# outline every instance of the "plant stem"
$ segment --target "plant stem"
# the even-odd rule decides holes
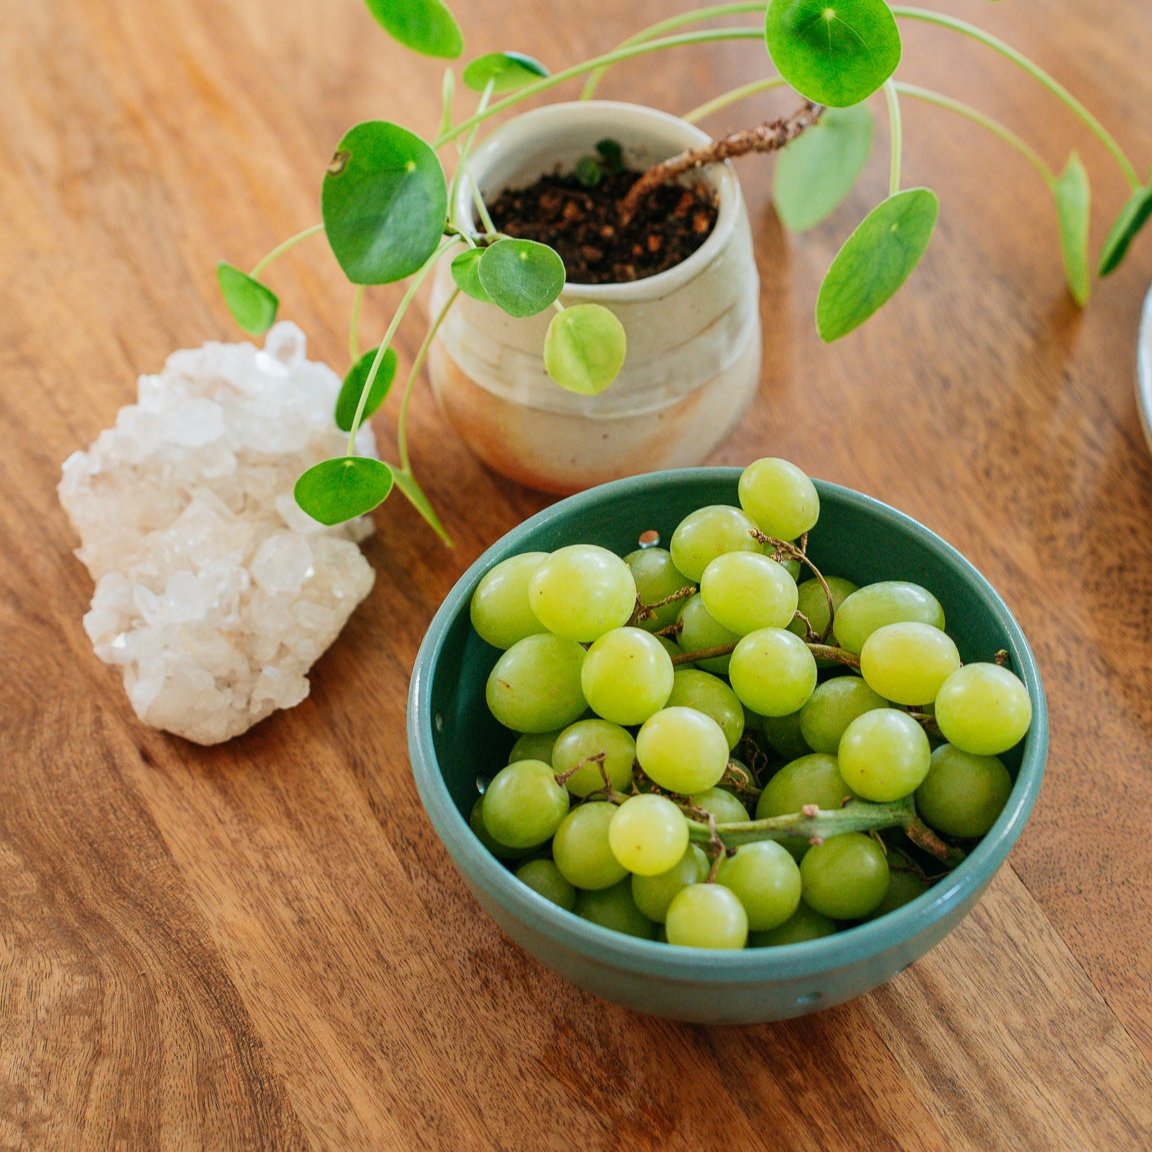
[[[799,812],[761,819],[712,825],[688,819],[690,840],[702,843],[713,843],[718,838],[727,849],[761,840],[778,840],[797,837],[815,843],[849,832],[874,832],[889,828],[902,828],[917,845],[951,867],[959,864],[965,857],[963,850],[947,844],[919,819],[911,798],[891,803],[876,803],[854,800],[835,810],[821,809],[814,805],[807,805]]]
[[[1056,177],[1051,168],[1037,152],[1024,140],[1004,125],[969,105],[932,90],[901,82],[893,82],[895,88],[900,94],[938,106],[970,120],[988,130],[1017,151],[1037,170],[1048,184]]]
[[[724,28],[672,36],[615,51],[563,70],[520,89],[492,105],[482,114],[475,114],[439,135],[432,145],[438,149],[469,131],[482,122],[537,95],[572,79],[586,74],[600,67],[678,47],[735,40],[763,40],[763,28]]]
[[[742,100],[776,88],[783,87],[786,83],[782,77],[777,76],[751,82],[733,89],[702,104],[682,115],[681,119],[691,123],[695,123]]]
[[[366,294],[366,285],[356,285],[352,305],[349,328],[349,353],[351,362],[354,366],[361,358],[360,324],[363,301]]]
[[[300,242],[316,234],[325,231],[322,223],[310,227],[285,240],[274,248],[255,265],[250,273],[252,279],[257,279],[267,266],[280,256]]]
[[[739,0],[741,2],[706,7],[683,13],[652,25],[621,42],[617,47],[624,48],[648,42],[685,26],[731,15],[763,13],[765,6],[764,0]],[[595,70],[588,78],[580,96],[582,100],[589,100],[611,65],[603,65]]]
[[[938,12],[911,7],[893,6],[891,10],[894,17],[917,20],[946,28],[974,39],[1004,56],[1022,69],[1061,101],[1087,126],[1112,156],[1133,190],[1141,187],[1141,181],[1133,165],[1115,140],[1099,121],[1078,99],[1053,77],[1018,51],[1003,41],[974,25]]]
[[[899,99],[893,82],[889,79],[884,83],[884,93],[890,120],[891,145],[889,187],[889,196],[895,195],[900,188],[903,130]]]
[[[442,254],[459,240],[454,236],[446,236],[441,242],[436,251],[413,277],[398,307],[378,348],[361,393],[349,432],[347,455],[355,455],[355,437],[362,423],[364,410],[381,363],[394,335],[420,287]]]

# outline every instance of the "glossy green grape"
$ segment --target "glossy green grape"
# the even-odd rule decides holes
[[[891,880],[884,848],[873,838],[863,833],[851,832],[835,836],[811,847],[800,863],[803,899],[811,908],[835,920],[852,920],[864,918],[877,907],[886,895]]]
[[[775,560],[758,552],[728,552],[717,557],[708,564],[700,580],[699,593],[710,615],[723,627],[741,636],[765,627],[786,628],[792,621],[798,601],[797,586],[794,579],[782,565]]]
[[[827,594],[822,584],[814,577],[801,581],[797,587],[797,617],[787,627],[803,638],[807,638],[806,620],[817,637],[824,637],[826,641],[833,639],[828,630],[834,614],[849,594],[857,590],[856,584],[844,578],[825,575],[825,583],[829,589]],[[829,602],[829,594],[831,598],[831,608]]]
[[[511,763],[518,760],[533,759],[551,762],[555,745],[561,730],[555,729],[544,732],[534,733],[522,733],[518,735],[510,751],[506,762]]]
[[[536,551],[510,557],[496,564],[481,577],[470,601],[470,618],[473,626],[482,639],[500,649],[507,649],[520,639],[546,630],[530,607],[527,587],[531,577],[547,554]]]
[[[674,802],[662,794],[644,793],[629,797],[617,809],[609,825],[609,844],[617,860],[631,873],[651,876],[666,872],[676,864],[687,850],[689,839],[688,825],[684,814]]]
[[[681,858],[671,869],[657,875],[649,876],[634,874],[631,879],[631,888],[634,901],[646,917],[663,925],[671,901],[680,890],[689,885],[703,882],[708,874],[709,862],[702,848],[691,843]]]
[[[656,936],[657,925],[642,913],[632,898],[630,882],[625,878],[609,888],[578,891],[574,910],[576,914],[584,919],[615,931],[645,939],[652,939]]]
[[[665,705],[673,689],[674,667],[670,655],[654,636],[640,628],[624,626],[607,632],[590,645],[582,664],[581,686],[589,707],[602,718],[627,726],[639,725]]]
[[[782,716],[798,711],[808,700],[816,686],[817,672],[815,660],[809,647],[793,633],[781,628],[761,628],[739,639],[731,655],[728,672],[732,688],[744,705],[763,715]]]
[[[738,484],[738,498],[742,507],[765,535],[788,541],[793,540],[810,531],[818,521],[820,505],[817,489],[805,472],[790,461],[766,456],[743,468]]]
[[[525,760],[506,765],[493,777],[483,795],[482,814],[484,824],[491,836],[499,842],[513,848],[525,848],[542,844],[552,837],[569,809],[569,793],[556,780],[552,767],[543,761]]]
[[[729,889],[718,883],[702,883],[686,886],[674,896],[667,910],[665,924],[668,942],[675,945],[719,949],[740,949],[746,946],[748,934],[748,917],[738,897]]]
[[[952,673],[941,687],[935,699],[935,719],[945,739],[958,748],[977,755],[998,755],[1015,746],[1029,730],[1032,717],[1032,704],[1026,685],[1010,670],[994,663],[971,663]]]
[[[564,779],[568,791],[575,797],[583,798],[605,789],[605,778],[613,790],[624,791],[631,787],[635,757],[635,741],[630,732],[620,725],[599,718],[592,717],[579,720],[565,728],[556,736],[551,752],[551,763],[556,774]]]
[[[1008,769],[998,757],[968,753],[949,744],[942,744],[933,751],[928,774],[915,792],[916,807],[923,820],[939,833],[958,838],[977,838],[987,834],[1008,801],[1013,785]]]
[[[745,727],[745,711],[739,699],[725,680],[716,675],[695,667],[677,667],[675,671],[672,691],[665,706],[679,705],[693,708],[710,716],[719,724],[725,735],[730,749],[734,749],[742,737]]]
[[[627,876],[627,869],[622,866],[613,854],[609,841],[609,827],[617,807],[608,801],[586,801],[571,809],[559,825],[553,837],[552,850],[553,859],[562,876],[575,887],[582,890],[593,890],[606,888],[616,884]]]
[[[550,632],[574,641],[591,642],[612,629],[625,625],[636,607],[636,587],[631,571],[623,559],[606,548],[589,544],[574,544],[562,547],[548,554],[531,575],[528,586],[529,603],[533,612]]]
[[[797,909],[801,896],[801,876],[799,867],[791,854],[776,841],[764,840],[743,844],[731,855],[722,860],[717,873],[717,882],[731,889],[744,907],[750,930],[761,931],[777,927],[790,919]]]
[[[800,710],[799,721],[804,740],[813,751],[835,754],[844,731],[853,719],[872,709],[889,706],[889,701],[877,693],[859,676],[849,674],[834,677],[818,684],[809,699]]]
[[[865,641],[860,652],[860,675],[875,692],[893,702],[905,705],[931,705],[947,677],[960,667],[961,661],[955,642],[944,632],[934,626],[914,621],[907,621],[884,625],[874,630]]]
[[[717,648],[731,648],[740,638],[737,634],[723,627],[709,613],[698,593],[686,601],[681,609],[678,619],[679,631],[677,643],[682,654],[702,652]],[[694,661],[695,667],[719,675],[727,674],[731,656],[724,654]]]
[[[751,933],[748,942],[750,947],[772,947],[805,942],[836,934],[837,924],[833,919],[814,910],[801,900],[797,910],[789,920],[775,928]]]
[[[864,799],[876,802],[892,802],[912,794],[923,781],[929,770],[931,753],[930,741],[920,724],[906,712],[891,707],[867,711],[850,723],[841,738],[837,757],[841,775],[855,794]]]
[[[669,543],[669,550],[676,567],[691,583],[698,583],[709,563],[719,555],[735,551],[762,553],[763,549],[756,537],[758,529],[754,521],[738,507],[724,505],[708,505],[688,513],[675,528]]]
[[[624,558],[632,573],[639,603],[647,608],[656,605],[672,596],[691,584],[676,567],[668,549],[657,546],[636,549]],[[649,631],[656,631],[671,626],[676,622],[682,603],[678,599],[653,610],[653,614],[639,621],[639,626]]]
[[[844,599],[836,612],[834,634],[841,647],[858,654],[869,635],[883,625],[905,621],[915,621],[931,625],[941,630],[945,629],[945,616],[942,606],[933,594],[914,582],[890,580],[871,583],[863,586]]]
[[[711,814],[718,824],[743,822],[750,819],[749,812],[740,798],[726,788],[717,786],[691,795],[688,800],[693,807]]]
[[[672,792],[687,795],[705,790],[717,784],[727,767],[729,752],[727,740],[719,724],[709,716],[690,708],[677,706],[662,709],[643,723],[636,736],[637,759],[645,774],[658,786]]]
[[[754,818],[762,819],[799,812],[810,804],[825,810],[838,810],[853,794],[840,773],[836,756],[824,753],[807,753],[790,761],[775,773],[763,788],[757,802]],[[779,841],[795,859],[801,858],[809,847],[807,840],[799,837],[788,837]]]
[[[569,911],[574,909],[576,898],[576,889],[563,876],[553,861],[546,858],[535,858],[525,862],[518,867],[515,874],[525,884],[553,903]]]
[[[524,637],[503,652],[490,673],[486,686],[486,702],[494,717],[508,728],[520,733],[540,733],[564,727],[574,721],[586,711],[587,705],[581,685],[581,671],[586,651],[578,642],[547,633]]]

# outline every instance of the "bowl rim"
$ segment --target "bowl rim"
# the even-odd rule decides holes
[[[479,841],[449,795],[433,752],[432,671],[458,614],[465,612],[478,579],[499,559],[516,553],[515,540],[601,501],[606,495],[641,494],[671,481],[682,485],[739,479],[742,467],[707,466],[646,473],[602,484],[560,500],[524,520],[488,547],[462,574],[436,612],[421,643],[411,672],[407,718],[409,756],[418,792],[440,840],[469,886],[484,888],[513,917],[587,960],[638,974],[651,973],[696,984],[702,981],[745,985],[768,979],[808,978],[877,956],[931,931],[965,901],[979,897],[1018,839],[1036,802],[1045,769],[1048,746],[1048,710],[1038,666],[1023,631],[1001,597],[977,568],[948,542],[914,518],[858,490],[813,478],[822,499],[833,498],[901,527],[921,539],[970,579],[1012,644],[1015,670],[1027,685],[1033,706],[1033,717],[1013,789],[997,821],[954,871],[907,904],[873,920],[819,939],[765,948],[707,950],[632,937],[584,920],[547,900],[523,883]]]

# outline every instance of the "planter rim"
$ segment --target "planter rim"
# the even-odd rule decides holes
[[[552,140],[563,125],[587,126],[596,139],[614,131],[631,131],[631,140],[680,138],[669,155],[675,155],[677,150],[704,145],[713,140],[706,132],[678,116],[647,105],[620,101],[587,100],[562,102],[524,111],[497,127],[472,154],[455,192],[455,213],[459,219],[471,219],[473,186],[482,186],[487,178],[500,172],[502,156],[514,145],[522,146],[533,139]],[[568,282],[561,297],[567,302],[618,303],[664,297],[694,279],[728,244],[741,216],[742,196],[736,172],[727,160],[700,170],[698,177],[716,190],[719,210],[716,222],[706,241],[682,262],[657,274],[630,282],[593,285]]]

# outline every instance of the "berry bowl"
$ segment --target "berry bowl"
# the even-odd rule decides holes
[[[686,515],[706,505],[739,505],[740,468],[696,468],[653,473],[611,482],[562,500],[528,519],[486,550],[459,580],[433,618],[415,661],[408,700],[407,737],[414,778],[427,815],[468,889],[506,935],[543,965],[584,990],[642,1013],[689,1022],[743,1024],[789,1019],[864,995],[917,960],[947,935],[974,906],[1022,833],[1041,786],[1048,745],[1047,711],[1040,675],[1025,636],[1000,596],[962,555],[918,522],[864,494],[816,480],[820,517],[809,538],[808,554],[816,566],[860,585],[881,581],[912,581],[932,591],[947,617],[947,629],[962,662],[985,662],[995,653],[1025,686],[1032,719],[1023,738],[999,757],[1011,777],[999,813],[980,837],[964,844],[964,858],[929,887],[883,914],[854,921],[829,936],[739,949],[701,947],[626,934],[569,911],[518,878],[512,865],[493,854],[469,821],[481,787],[506,765],[515,735],[493,717],[486,694],[489,677],[502,652],[478,636],[469,614],[473,594],[482,577],[504,559],[530,552],[550,553],[571,544],[594,544],[623,556],[635,550],[642,533],[656,532],[664,542]]]

